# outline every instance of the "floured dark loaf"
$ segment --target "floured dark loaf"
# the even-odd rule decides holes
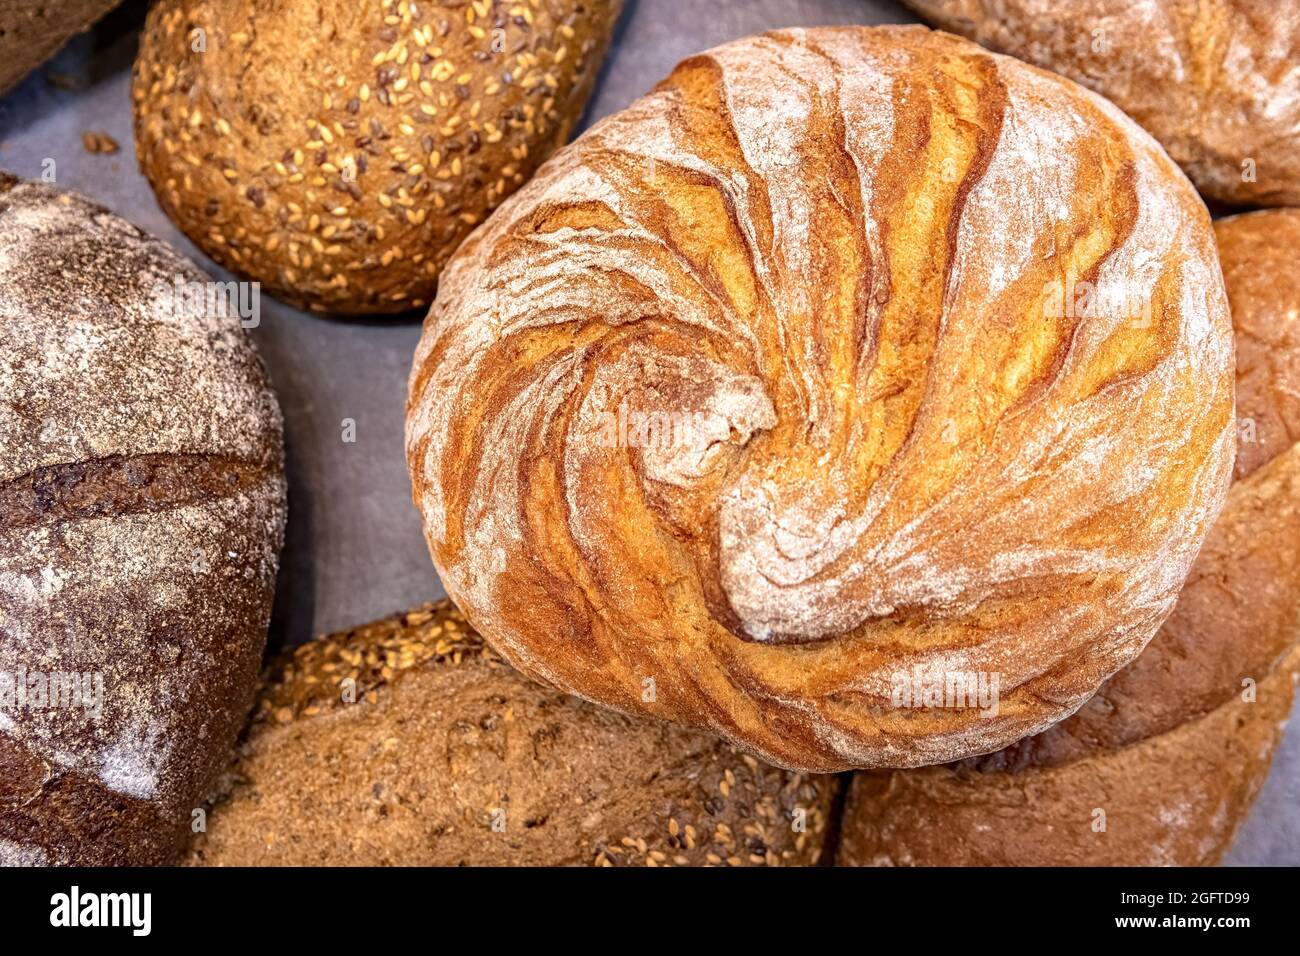
[[[252,699],[268,622],[285,515],[280,412],[263,366],[236,316],[204,316],[173,290],[206,287],[207,277],[164,245],[99,206],[52,188],[0,175],[0,863],[113,865],[168,863],[187,837],[192,812],[224,763]]]

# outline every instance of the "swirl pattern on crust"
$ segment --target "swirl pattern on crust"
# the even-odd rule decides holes
[[[969,763],[985,771],[1019,771],[1029,767],[1053,767],[1123,749],[1192,722],[1232,702],[1249,682],[1262,682],[1296,646],[1300,630],[1300,278],[1293,267],[1294,251],[1300,244],[1300,209],[1269,209],[1214,221],[1214,232],[1235,332],[1237,445],[1234,481],[1183,587],[1173,613],[1137,659],[1114,676],[1075,714],[1039,735]]]
[[[804,770],[923,765],[992,751],[1064,718],[1142,649],[1167,615],[1225,492],[1233,457],[1232,349],[1228,313],[1206,211],[1168,156],[1114,107],[1074,84],[956,38],[917,27],[790,30],[737,41],[684,61],[661,86],[560,152],[464,246],[447,269],[412,368],[406,436],[414,493],[442,582],[476,627],[518,668],[577,694],[618,708],[709,727],[775,763]],[[890,689],[917,666],[930,674],[995,674],[1001,687],[995,716],[970,708],[898,708]]]

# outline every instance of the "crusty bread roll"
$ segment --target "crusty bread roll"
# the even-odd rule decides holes
[[[453,606],[445,601],[304,645],[271,667],[239,760],[189,859],[204,865],[811,865],[821,858],[838,779],[788,773],[762,765],[713,738],[658,722],[633,720],[535,685],[494,657]]]
[[[905,0],[934,25],[1060,73],[1108,97],[1157,138],[1205,195],[1227,203],[1262,205],[1300,204],[1300,4],[1291,0]]]
[[[1268,770],[1280,725],[1290,712],[1300,626],[1300,420],[1296,386],[1300,368],[1300,279],[1290,262],[1300,239],[1300,210],[1273,210],[1219,221],[1215,227],[1237,339],[1238,471],[1223,512],[1212,530],[1169,619],[1144,652],[1071,718],[1006,750],[961,765],[895,775],[861,775],[853,782],[838,859],[841,863],[976,864],[1209,864],[1226,852]],[[1111,824],[1105,834],[1093,831],[1093,810],[1103,808]],[[1243,700],[1256,685],[1258,702]]]
[[[289,302],[316,310],[358,314],[393,313],[429,305],[439,272],[457,245],[557,147],[566,141],[586,102],[622,0],[547,0],[543,3],[413,2],[406,0],[159,0],[150,11],[133,77],[137,157],[165,212],[188,237],[222,265],[259,282]]]
[[[1032,767],[1019,772],[985,772],[961,766],[856,773],[851,786],[835,858],[838,866],[1175,866],[1214,865],[1224,856],[1267,774],[1274,750],[1291,709],[1299,657],[1294,657],[1258,685],[1258,699],[1250,704],[1236,698],[1207,715],[1117,751],[1103,751],[1058,767]]]
[[[224,765],[251,703],[267,629],[285,515],[280,411],[252,343],[234,316],[203,312],[173,290],[210,281],[195,266],[98,205],[42,185],[0,176],[0,863],[117,865],[167,863],[181,851],[196,807]]]
[[[1300,442],[1300,271],[1296,267],[1297,251],[1300,247],[1300,209],[1278,209],[1230,217],[1215,222],[1215,234],[1232,313],[1236,347],[1236,395],[1238,420],[1241,424],[1235,474],[1240,481]]]
[[[1160,147],[1111,105],[1072,83],[947,35],[911,28],[791,30],[743,40],[686,60],[653,93],[598,125],[554,158],[465,245],[446,272],[412,369],[407,428],[408,462],[434,560],[449,593],[500,652],[527,673],[607,705],[710,728],[775,763],[806,770],[925,765],[995,750],[1067,716],[1142,648],[1165,618],[1224,496],[1233,457],[1232,338],[1207,213]],[[908,708],[896,693],[918,669],[941,680],[998,681],[996,710]]]
[[[34,3],[30,0],[0,0],[0,94],[7,92],[31,70],[56,54],[68,39],[91,25],[116,5],[119,0],[62,0],[58,4]]]

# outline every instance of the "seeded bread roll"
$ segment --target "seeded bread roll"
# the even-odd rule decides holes
[[[182,850],[193,810],[223,767],[251,702],[266,633],[285,514],[280,412],[254,348],[236,319],[197,314],[175,292],[178,283],[207,283],[207,277],[158,241],[85,199],[0,175],[0,863],[110,865],[168,863]]]
[[[1065,75],[1109,98],[1155,136],[1205,195],[1229,204],[1300,205],[1300,4],[1293,0],[997,0],[905,0],[931,24]]]
[[[54,55],[70,37],[87,28],[115,6],[119,0],[62,0],[56,4],[34,3],[30,0],[0,0],[0,94],[5,93],[34,68]]]
[[[565,139],[584,107],[619,10],[621,0],[477,0],[445,4],[407,0],[325,0],[313,4],[274,0],[161,0],[150,10],[133,79],[137,157],[167,215],[210,257],[299,306],[354,315],[394,313],[430,304],[441,268],[460,242]]]
[[[1168,621],[1134,664],[1118,673],[1076,714],[1045,732],[992,755],[916,775],[855,777],[846,814],[840,862],[907,862],[921,865],[1039,863],[1201,864],[1214,862],[1226,851],[1268,770],[1279,724],[1288,715],[1300,622],[1300,419],[1296,400],[1300,371],[1300,280],[1291,261],[1300,237],[1300,210],[1272,210],[1218,221],[1215,227],[1237,340],[1238,476]],[[1090,813],[1097,806],[1124,824],[1103,841],[1092,832]],[[1245,703],[1240,695],[1258,684],[1259,703]]]
[[[1233,455],[1232,334],[1208,217],[1200,200],[1160,147],[1110,104],[1068,81],[944,34],[911,28],[786,30],[732,43],[684,61],[656,90],[566,147],[464,245],[446,271],[412,368],[407,417],[407,459],[434,560],[447,591],[495,648],[529,675],[611,706],[713,729],[776,764],[811,771],[936,763],[996,750],[1068,716],[1144,646],[1166,617],[1226,493]],[[999,713],[895,707],[897,678],[916,669],[998,677]]]
[[[837,780],[774,770],[714,739],[656,722],[632,720],[531,683],[494,656],[455,608],[445,601],[304,645],[270,669],[224,800],[215,806],[190,862],[208,865],[812,865],[821,858]]]

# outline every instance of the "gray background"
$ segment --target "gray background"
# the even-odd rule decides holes
[[[294,643],[380,617],[441,595],[410,497],[402,440],[405,383],[419,332],[419,316],[396,320],[335,321],[310,316],[263,296],[260,327],[253,333],[272,375],[285,413],[290,485],[290,520],[271,635],[272,645]],[[167,221],[134,161],[129,92],[130,68],[146,3],[130,0],[0,101],[0,167],[24,177],[40,177],[44,159],[55,159],[58,185],[87,194],[138,225],[167,239],[210,271],[226,278]],[[902,5],[880,0],[626,0],[624,13],[585,122],[621,109],[665,76],[679,59],[721,42],[770,28],[824,24],[906,22],[916,20]],[[1294,811],[1300,791],[1300,733],[1289,733],[1264,789],[1228,861],[1237,864],[1300,864],[1300,819]],[[116,155],[89,155],[80,137],[87,130],[108,132],[122,147]],[[47,82],[51,71],[73,79],[76,88],[66,91]],[[356,420],[356,443],[342,442],[342,419]]]

